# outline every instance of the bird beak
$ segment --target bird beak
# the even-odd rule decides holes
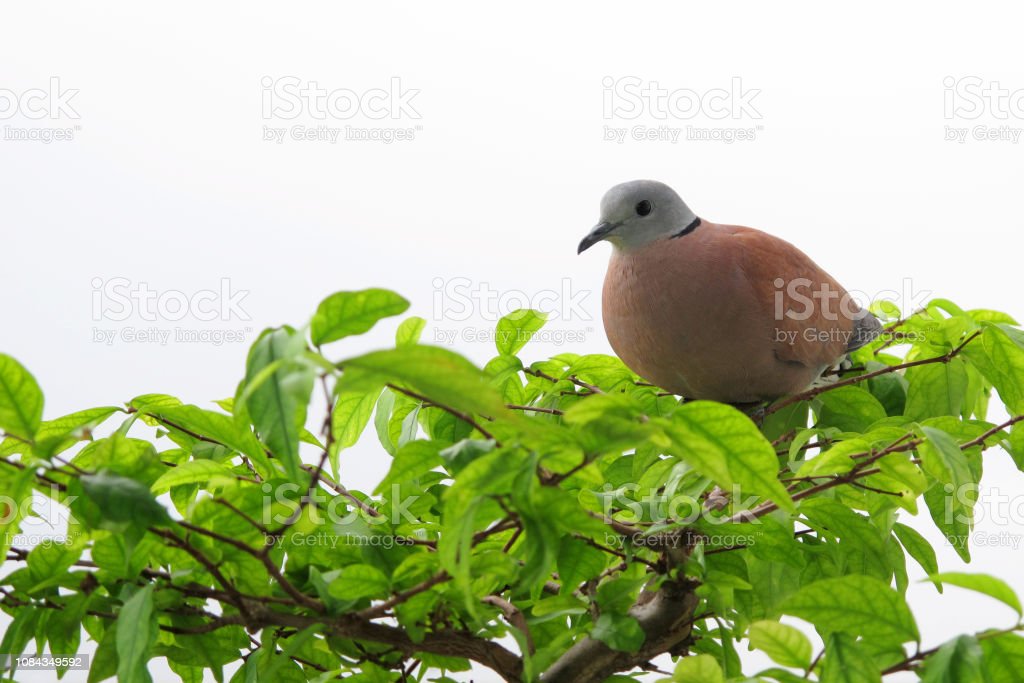
[[[578,255],[595,244],[603,240],[610,233],[622,223],[611,223],[606,221],[602,221],[595,226],[591,231],[580,243],[578,249]]]

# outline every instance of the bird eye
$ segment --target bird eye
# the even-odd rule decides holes
[[[635,209],[637,214],[642,217],[650,214],[653,208],[652,203],[648,200],[642,200],[636,205]]]

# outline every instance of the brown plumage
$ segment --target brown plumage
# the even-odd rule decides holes
[[[650,181],[637,181],[613,188],[602,203],[602,223],[594,231],[615,245],[603,289],[603,316],[606,333],[615,352],[638,375],[659,386],[686,397],[740,403],[768,400],[803,390],[851,351],[876,337],[881,327],[875,318],[858,307],[836,280],[790,243],[752,228],[718,224],[697,219],[669,187]],[[581,245],[581,250],[594,243],[593,233]]]

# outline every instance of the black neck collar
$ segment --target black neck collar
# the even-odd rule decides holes
[[[699,217],[695,217],[694,220],[681,230],[678,232],[671,235],[670,239],[681,237],[690,233],[694,231],[698,227],[699,227],[702,221]]]

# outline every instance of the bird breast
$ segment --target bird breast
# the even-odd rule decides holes
[[[779,335],[771,286],[777,268],[793,270],[794,264],[764,265],[773,250],[796,252],[796,269],[818,268],[793,246],[757,231],[705,223],[690,235],[659,240],[632,252],[614,251],[604,283],[602,305],[605,330],[613,349],[629,368],[648,381],[683,396],[736,403],[764,400],[796,392],[808,386],[830,362],[843,355],[842,345],[817,343],[789,348],[772,337]],[[768,249],[767,257],[758,250]]]

